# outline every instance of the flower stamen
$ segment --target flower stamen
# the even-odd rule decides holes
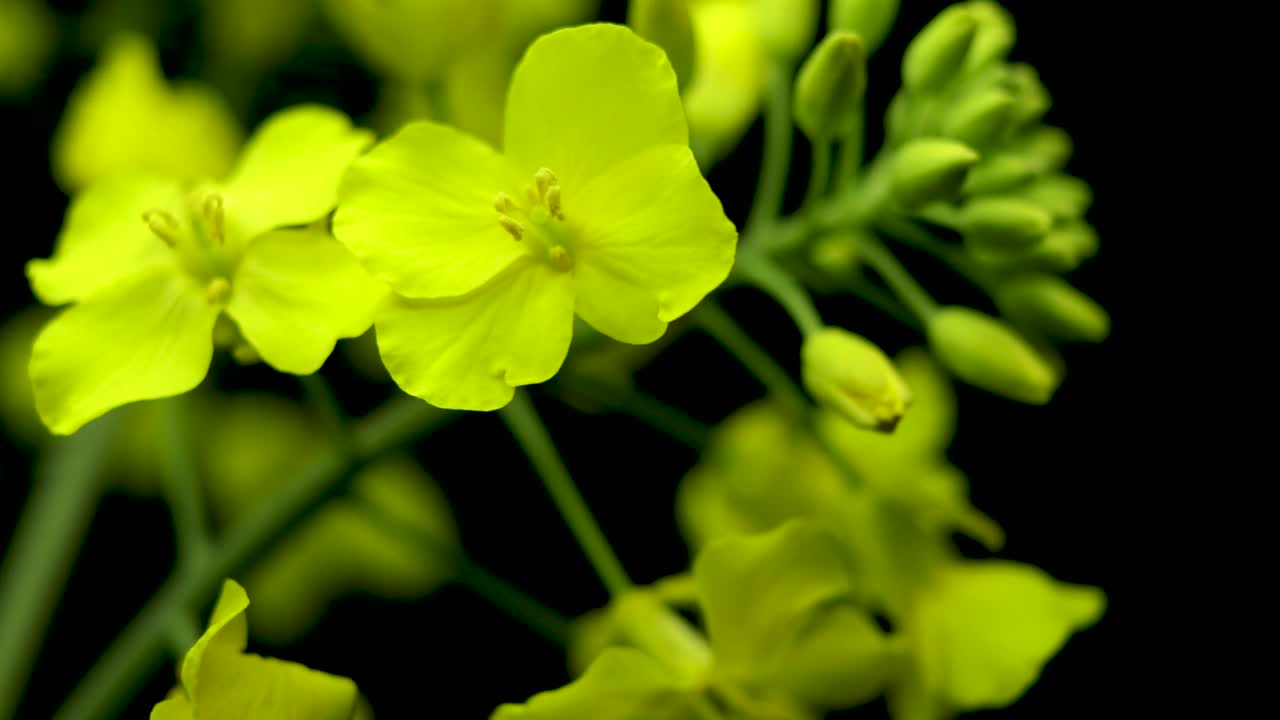
[[[498,219],[499,225],[510,234],[512,235],[515,240],[519,241],[523,239],[524,229],[523,225],[507,215],[500,215]]]
[[[171,249],[176,247],[180,229],[177,219],[171,214],[164,210],[154,209],[143,213],[142,218],[152,232]]]

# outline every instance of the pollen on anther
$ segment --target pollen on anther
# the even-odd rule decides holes
[[[226,278],[220,277],[216,277],[210,280],[206,288],[206,296],[209,303],[213,305],[221,305],[226,303],[230,298],[232,287],[230,283]]]
[[[511,234],[516,241],[522,240],[525,227],[513,219],[505,215],[500,215],[498,219],[500,226],[510,234]]]
[[[546,198],[546,202],[548,210],[552,216],[563,221],[564,217],[562,210],[561,197],[561,190],[559,185],[553,185],[547,189]]]
[[[152,232],[170,248],[175,248],[179,230],[177,220],[170,214],[162,210],[149,210],[143,213],[142,218]]]
[[[536,172],[534,177],[537,194],[540,199],[545,198],[548,189],[558,183],[557,179],[554,173],[547,168],[541,168]]]
[[[573,268],[575,264],[573,258],[563,246],[555,245],[548,250],[548,258],[552,266],[558,270],[563,271],[567,271]]]
[[[506,214],[515,211],[517,208],[513,200],[503,192],[499,192],[495,197],[494,202],[495,209],[500,213]]]
[[[222,196],[217,193],[211,193],[204,197],[201,207],[202,215],[206,224],[206,232],[215,243],[219,245],[225,243],[224,222],[225,214]]]

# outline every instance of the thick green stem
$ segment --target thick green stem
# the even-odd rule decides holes
[[[803,204],[803,208],[808,208],[821,201],[826,195],[831,176],[832,162],[832,144],[828,141],[814,140],[811,145],[812,159],[810,178]]]
[[[840,142],[838,150],[838,157],[835,181],[838,185],[855,181],[863,160],[865,149],[865,136],[866,114],[864,99],[861,107],[856,115],[856,124],[853,132]]]
[[[198,563],[203,553],[207,551],[209,540],[207,516],[205,511],[203,490],[193,446],[188,397],[180,396],[164,401],[165,463],[165,491],[173,516],[177,546],[178,563],[182,566]]]
[[[617,597],[633,586],[623,567],[574,483],[526,391],[517,389],[511,402],[500,412],[515,438],[531,462],[575,538],[610,594]]]
[[[122,413],[118,411],[91,423],[69,438],[53,440],[36,471],[35,483],[0,571],[0,718],[14,718],[27,679],[80,548],[101,494],[104,459],[116,434]]]
[[[235,522],[220,541],[212,545],[201,562],[171,576],[105,652],[56,714],[54,720],[94,720],[114,717],[121,704],[161,662],[171,636],[173,614],[208,602],[225,578],[239,571],[279,538],[293,524],[333,495],[358,469],[384,453],[422,435],[454,415],[401,395],[354,426],[350,455],[333,449],[316,457],[276,493]]]
[[[768,74],[765,103],[765,137],[761,172],[746,228],[748,233],[755,228],[774,222],[780,213],[787,183],[793,139],[793,130],[791,112],[791,94],[792,72],[789,66],[774,64]]]
[[[807,291],[789,274],[785,272],[767,257],[748,249],[741,254],[736,268],[737,272],[754,285],[774,298],[788,313],[804,335],[809,335],[822,329],[824,324]]]

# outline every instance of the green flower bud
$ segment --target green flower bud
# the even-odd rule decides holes
[[[856,129],[860,104],[867,88],[866,57],[860,37],[852,32],[837,31],[828,35],[808,57],[801,67],[796,80],[794,114],[797,125],[810,138],[816,141],[829,141],[849,135]]]
[[[863,40],[867,56],[873,54],[881,45],[887,36],[898,14],[900,0],[831,0],[828,18],[830,27],[833,31],[840,30],[857,33]]]
[[[970,147],[960,142],[941,138],[922,138],[909,141],[901,147],[893,158],[892,186],[894,195],[906,207],[915,207],[935,201],[951,199],[958,194],[970,170],[978,162],[980,155]]]
[[[798,60],[812,46],[817,32],[819,8],[819,0],[752,0],[755,8],[757,34],[769,54],[781,60],[791,62]]]
[[[1053,218],[1050,212],[1028,201],[1002,197],[984,197],[972,200],[964,208],[961,215],[961,230],[966,243],[971,243],[976,249],[1002,251],[1021,251],[1030,249],[1042,240],[1049,231],[1053,223]]]
[[[836,412],[855,425],[884,432],[892,431],[904,414],[911,400],[911,392],[893,364],[879,347],[862,337],[839,328],[827,327],[806,337],[802,349],[802,376],[805,387],[819,403]]]
[[[1011,151],[1021,154],[1038,163],[1046,170],[1061,169],[1071,156],[1073,149],[1073,142],[1069,134],[1062,129],[1050,126],[1040,126],[1011,140],[1008,147]]]
[[[962,190],[966,195],[984,195],[1010,190],[1027,183],[1040,174],[1041,169],[1038,163],[1022,155],[1006,153],[986,156],[967,174]]]
[[[859,269],[861,258],[856,241],[844,232],[833,232],[818,237],[809,248],[809,263],[829,278],[849,278]]]
[[[997,140],[1010,127],[1016,106],[1015,98],[1006,91],[996,88],[988,88],[971,94],[963,98],[949,110],[942,120],[942,134],[979,148],[986,146]]]
[[[1020,402],[1039,405],[1047,403],[1060,381],[1051,368],[1019,334],[1003,322],[971,308],[960,306],[947,306],[938,310],[928,321],[927,333],[931,348],[943,364],[959,378],[970,384]]]
[[[1095,301],[1059,277],[1043,274],[1028,274],[1012,278],[998,288],[995,298],[1004,316],[1016,325],[1037,330],[1054,339],[1082,342],[1101,342],[1110,332],[1110,318],[1105,309]]]
[[[1056,174],[1042,178],[1015,193],[1017,197],[1033,203],[1043,208],[1059,219],[1076,219],[1084,215],[1092,203],[1092,191],[1088,184],[1079,178],[1064,174]]]
[[[903,63],[903,83],[911,92],[928,93],[937,91],[954,78],[960,69],[972,43],[977,27],[976,19],[966,6],[954,5],[940,12],[910,43],[905,53]]]
[[[1012,123],[1016,126],[1024,126],[1039,121],[1051,107],[1052,99],[1047,89],[1040,80],[1037,71],[1023,62],[1009,67],[1004,83],[1016,99],[1016,104],[1013,112]]]
[[[1015,42],[1016,30],[1012,16],[999,4],[985,0],[974,0],[965,4],[976,20],[977,26],[971,46],[965,60],[965,72],[975,72],[995,62],[1002,61],[1008,54]]]
[[[693,77],[696,59],[696,47],[689,0],[631,0],[628,11],[627,24],[639,35],[661,47],[667,54],[671,64],[676,73],[679,84],[682,90]]]
[[[1062,274],[1074,270],[1085,260],[1096,254],[1099,244],[1097,233],[1086,223],[1079,221],[1062,223],[1054,227],[1041,242],[1028,252],[1014,256],[1000,254],[989,256],[974,255],[979,260],[1001,272],[1018,269]]]

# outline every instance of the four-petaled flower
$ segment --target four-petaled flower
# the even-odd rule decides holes
[[[737,234],[688,149],[688,132],[673,70],[662,51],[621,26],[598,24],[554,32],[534,42],[517,68],[508,93],[503,154],[447,126],[413,123],[354,163],[342,182],[333,231],[373,274],[395,290],[375,317],[380,351],[390,374],[404,390],[440,407],[477,410],[499,409],[509,401],[516,386],[546,381],[556,373],[568,352],[575,314],[616,341],[638,344],[651,342],[725,279],[733,263]]]
[[[339,178],[354,157],[372,142],[372,134],[354,128],[342,113],[317,106],[302,106],[277,113],[251,138],[235,170],[224,183],[201,183],[192,191],[175,180],[130,176],[111,177],[92,186],[72,202],[53,259],[31,261],[27,270],[35,295],[48,305],[75,303],[47,324],[34,344],[30,368],[37,411],[53,433],[67,434],[109,410],[129,402],[176,395],[196,387],[205,376],[211,363],[216,325],[225,314],[251,351],[277,370],[299,374],[314,373],[326,360],[338,338],[356,336],[367,330],[383,290],[320,223],[334,207]]]

